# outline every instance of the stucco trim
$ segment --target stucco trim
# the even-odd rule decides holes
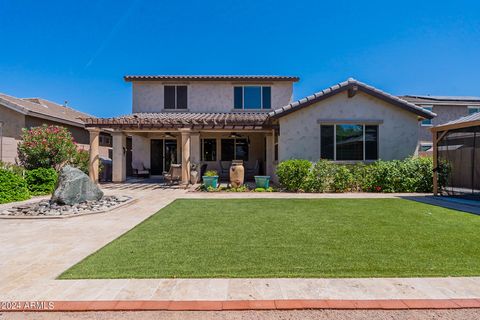
[[[353,119],[318,119],[317,122],[319,124],[363,124],[370,125],[368,124],[376,125],[383,124],[384,121],[381,119],[357,119],[351,118]]]
[[[353,88],[389,103],[393,105],[416,114],[421,117],[428,119],[432,119],[436,114],[404,100],[359,81],[352,78],[349,78],[348,80],[335,85],[283,107],[275,110],[269,113],[270,117],[274,119],[282,117],[288,114],[309,106],[325,99]],[[354,94],[348,98],[353,98]]]

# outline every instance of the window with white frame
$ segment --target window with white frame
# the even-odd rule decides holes
[[[271,109],[271,86],[234,86],[234,109]]]
[[[321,158],[338,161],[359,161],[378,160],[378,125],[360,124],[329,124],[320,126],[320,142]]]
[[[183,85],[164,85],[164,109],[187,109],[187,86]]]
[[[480,112],[480,106],[468,106],[468,115],[472,115],[472,114]]]
[[[423,121],[422,119],[421,125],[424,126],[432,126],[432,119],[424,119]],[[433,108],[432,106],[421,106],[423,109],[428,111],[432,112]]]

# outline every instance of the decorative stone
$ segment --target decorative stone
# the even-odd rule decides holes
[[[50,202],[65,205],[70,205],[91,200],[98,201],[103,197],[103,193],[95,183],[90,180],[88,176],[79,169],[68,166],[62,168],[60,173],[57,186],[51,198]]]

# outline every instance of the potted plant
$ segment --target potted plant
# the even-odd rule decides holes
[[[269,188],[270,176],[254,176],[256,184],[256,188],[260,188],[267,189]]]
[[[203,178],[203,183],[206,188],[210,188],[209,187],[213,188],[217,188],[218,184],[218,175],[217,171],[213,170],[208,170],[202,178]]]

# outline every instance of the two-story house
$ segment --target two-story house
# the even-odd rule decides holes
[[[400,98],[417,105],[436,114],[436,117],[432,119],[425,119],[419,123],[419,151],[424,152],[431,152],[433,144],[432,141],[432,134],[430,129],[434,126],[440,125],[474,113],[480,112],[480,97],[456,96],[439,96],[417,95],[408,95],[404,96],[400,96]]]
[[[172,163],[182,164],[182,181],[188,182],[191,163],[204,163],[210,169],[225,173],[228,169],[232,160],[243,160],[247,171],[274,176],[275,165],[280,161],[292,158],[301,158],[314,161],[322,158],[345,162],[402,159],[417,152],[418,138],[418,121],[433,118],[436,114],[352,78],[292,103],[293,85],[300,78],[287,76],[125,76],[125,80],[133,84],[133,99],[132,114],[111,118],[84,118],[86,127],[91,133],[91,171],[96,170],[97,155],[95,150],[100,129],[113,129],[113,181],[125,181],[127,168],[127,139],[131,139],[132,147],[131,163],[135,167],[142,166],[149,169],[154,176],[168,170]]]

